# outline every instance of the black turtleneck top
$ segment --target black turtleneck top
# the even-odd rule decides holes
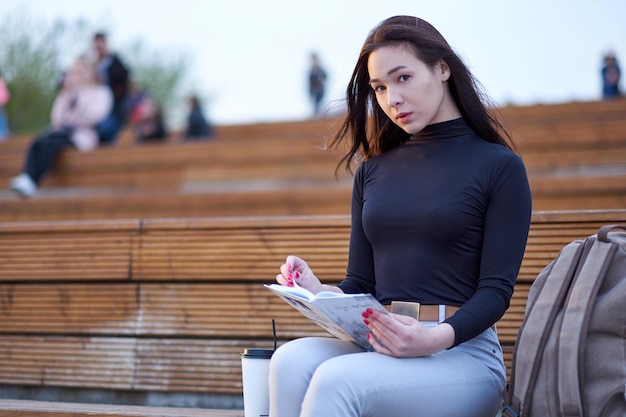
[[[352,201],[352,221],[347,276],[338,286],[346,293],[373,293],[384,305],[394,300],[461,306],[460,310],[446,321],[455,329],[455,346],[476,336],[500,319],[509,305],[525,248],[530,224],[531,198],[527,175],[521,158],[504,146],[487,142],[476,135],[461,118],[428,126],[405,143],[360,165],[355,176]]]

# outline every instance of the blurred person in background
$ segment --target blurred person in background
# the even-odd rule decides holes
[[[189,111],[187,116],[186,127],[184,134],[184,140],[203,139],[208,139],[214,136],[213,128],[204,114],[203,108],[199,98],[195,95],[191,95],[187,101]]]
[[[0,141],[6,139],[9,134],[9,129],[7,115],[4,107],[8,102],[10,98],[10,93],[8,89],[1,73],[0,74]]]
[[[88,152],[97,148],[100,143],[96,126],[107,117],[113,106],[113,97],[108,87],[98,81],[95,67],[86,57],[81,55],[77,58],[64,78],[60,90],[55,99],[51,112],[51,122],[49,128],[37,136],[31,144],[26,156],[22,173],[11,180],[10,188],[25,197],[30,197],[37,191],[40,181],[53,165],[59,153],[65,148],[73,147],[83,152]]]
[[[312,53],[310,57],[311,60],[309,72],[309,93],[313,106],[313,116],[319,116],[321,112],[323,97],[324,99],[327,74],[322,66],[321,66],[319,57],[317,53]]]
[[[619,86],[621,75],[621,69],[618,63],[615,53],[612,51],[608,51],[603,58],[603,64],[601,72],[602,80],[602,97],[606,100],[611,100],[621,96],[620,86]]]
[[[130,89],[130,71],[119,55],[111,51],[108,44],[106,34],[100,31],[94,35],[93,44],[97,57],[97,69],[100,80],[109,87],[113,96],[113,106],[110,113],[107,118],[97,126],[100,142],[104,144],[109,144],[115,142],[120,131],[126,122],[130,111],[129,97]]]
[[[156,142],[165,142],[167,139],[167,132],[165,125],[162,108],[157,102],[144,92],[140,100],[136,103],[130,116],[130,120],[135,136],[135,143]]]

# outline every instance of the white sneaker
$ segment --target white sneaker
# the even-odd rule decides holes
[[[10,188],[25,197],[31,197],[37,190],[37,186],[28,174],[24,173],[11,179],[11,183]]]

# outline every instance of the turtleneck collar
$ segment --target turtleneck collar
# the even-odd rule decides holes
[[[409,141],[412,142],[434,140],[448,139],[474,133],[463,118],[455,119],[429,125],[424,128],[419,132],[411,136]]]

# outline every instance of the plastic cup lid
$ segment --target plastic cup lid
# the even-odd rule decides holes
[[[241,355],[242,357],[251,358],[260,358],[267,359],[271,358],[275,350],[271,349],[251,348],[246,348]]]

